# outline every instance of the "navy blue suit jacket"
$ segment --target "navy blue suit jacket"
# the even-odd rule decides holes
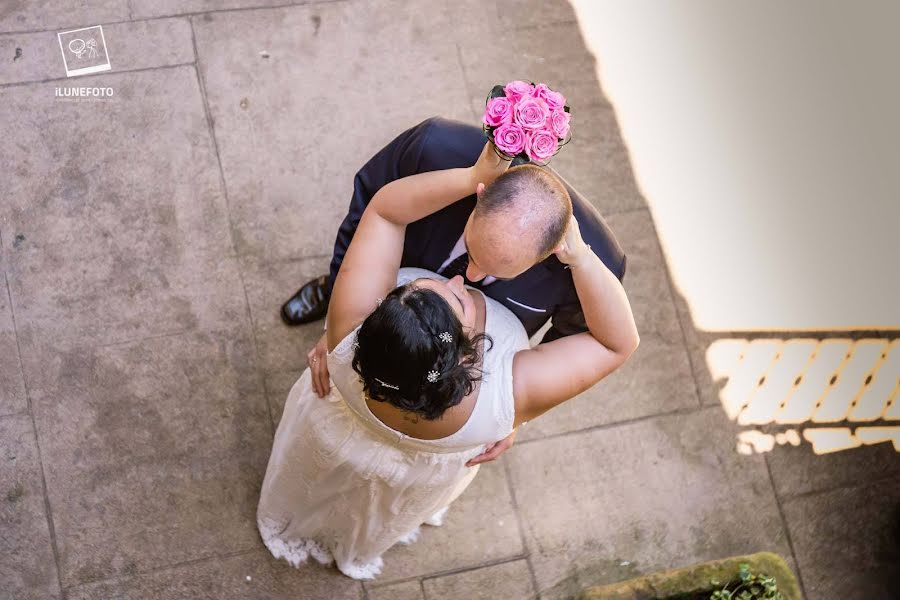
[[[340,227],[335,244],[328,285],[331,290],[343,259],[367,204],[380,188],[393,180],[418,173],[474,165],[487,140],[481,128],[441,118],[431,118],[405,131],[369,160],[355,176],[354,191],[348,213]],[[499,280],[480,288],[486,295],[502,303],[518,317],[530,337],[552,317],[553,325],[541,341],[548,341],[588,330],[570,271],[552,254],[512,280]],[[474,194],[407,226],[401,266],[418,267],[436,271],[448,257],[459,238],[476,203]],[[621,280],[625,273],[626,257],[613,233],[597,210],[560,177],[570,194],[574,213],[585,241],[611,271]],[[517,159],[513,165],[524,162]]]

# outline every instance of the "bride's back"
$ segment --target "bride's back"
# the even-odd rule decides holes
[[[501,304],[475,291],[476,305],[479,310],[476,333],[485,332],[489,337],[480,351],[482,379],[475,383],[474,389],[457,404],[445,410],[438,419],[428,420],[421,415],[400,408],[389,403],[373,399],[365,393],[362,379],[352,367],[357,330],[352,332],[338,344],[328,358],[331,377],[339,391],[348,404],[368,425],[371,430],[389,439],[420,448],[437,451],[452,451],[494,442],[507,436],[511,431],[515,412],[512,391],[512,359],[517,351],[528,347],[528,338],[521,324],[512,313]],[[422,269],[403,268],[398,275],[398,286],[423,277],[446,280],[441,276]]]

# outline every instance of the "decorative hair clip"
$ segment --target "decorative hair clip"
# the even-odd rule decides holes
[[[374,378],[378,383],[385,387],[390,388],[395,390],[399,390],[399,387],[388,383],[376,377],[377,378]]]
[[[427,375],[427,379],[430,383],[434,383],[438,380],[439,376],[439,372],[435,370],[430,370]]]
[[[446,343],[450,343],[454,340],[453,339],[452,335],[448,332],[444,332],[440,333],[438,337],[442,341]]]

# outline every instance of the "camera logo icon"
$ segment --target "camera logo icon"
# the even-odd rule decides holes
[[[57,33],[63,57],[67,77],[82,75],[110,70],[110,63],[101,25]]]

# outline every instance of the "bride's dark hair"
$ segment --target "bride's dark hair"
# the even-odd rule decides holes
[[[390,292],[377,309],[365,319],[358,333],[357,346],[352,363],[353,369],[361,376],[366,394],[374,400],[387,402],[395,407],[414,412],[429,420],[437,419],[449,408],[456,405],[475,388],[483,373],[479,366],[481,355],[479,343],[485,341],[493,343],[489,335],[483,333],[469,338],[463,331],[461,323],[446,300],[433,290],[416,287],[410,283],[396,288]],[[442,332],[449,332],[453,340],[447,343],[439,337]],[[429,371],[439,372],[436,382],[429,382]]]

